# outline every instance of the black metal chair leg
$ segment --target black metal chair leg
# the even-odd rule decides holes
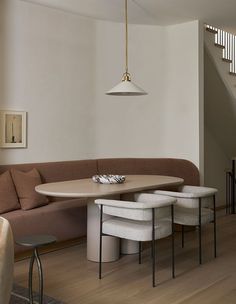
[[[184,236],[185,231],[184,227],[185,229],[184,225],[181,225],[182,239],[182,248],[184,248]]]
[[[29,275],[28,283],[29,293],[29,304],[33,304],[33,299],[32,284],[33,269],[35,257],[34,251],[30,260]]]
[[[142,262],[142,243],[143,242],[139,241],[139,264],[143,263]]]
[[[231,182],[230,177],[230,172],[226,172],[226,209],[225,207],[226,214],[231,213],[229,212],[229,208],[230,192],[230,187],[229,187]]]
[[[171,212],[172,228],[172,278],[175,278],[175,249],[174,245],[175,247],[174,241],[175,243],[175,235],[174,220],[174,207],[175,206],[171,205]]]
[[[153,207],[152,212],[152,285],[154,288],[156,284],[155,283],[155,210]]]
[[[232,163],[232,170],[231,185],[231,212],[233,215],[235,212],[235,161],[233,158]]]
[[[202,232],[201,217],[201,198],[199,198],[199,264],[202,264]]]
[[[232,183],[231,178],[232,180],[232,175],[230,171],[229,176],[229,199],[228,214],[232,213],[231,212],[232,206],[232,189],[231,191],[232,187]]]
[[[34,250],[35,259],[37,264],[38,269],[39,281],[39,300],[38,304],[43,304],[43,273],[41,261],[38,253],[38,249],[36,247]]]
[[[217,246],[216,233],[216,209],[215,194],[213,197],[213,203],[214,219],[214,256],[216,259],[217,255],[217,251],[216,246]]]
[[[99,279],[101,279],[102,269],[102,229],[103,213],[103,205],[101,205],[100,214],[100,237],[99,252]]]

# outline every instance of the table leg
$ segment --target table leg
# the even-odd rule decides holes
[[[39,280],[39,299],[38,304],[43,304],[43,273],[41,261],[39,256],[38,249],[36,248],[34,248],[32,256],[30,261],[29,274],[29,279],[28,283],[29,291],[29,303],[31,304],[35,303],[34,299],[33,298],[33,293],[32,288],[33,282],[33,271],[34,261],[36,260],[38,270]]]
[[[121,253],[124,254],[137,254],[139,251],[139,243],[138,241],[134,241],[125,239],[121,239]]]
[[[89,199],[87,205],[87,259],[95,262],[99,262],[99,244],[100,230],[99,232],[100,227],[99,223],[100,215],[99,208],[94,202],[95,199]],[[103,236],[102,257],[102,262],[111,262],[119,259],[120,251],[120,242],[119,238],[106,236]],[[110,217],[104,213],[103,220],[104,220]]]

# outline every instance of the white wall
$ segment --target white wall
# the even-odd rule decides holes
[[[28,149],[0,150],[1,163],[11,163],[34,162],[79,159],[95,157],[175,157],[188,159],[200,166],[200,151],[199,104],[200,100],[199,87],[200,67],[202,63],[199,57],[199,25],[197,21],[168,27],[137,25],[129,25],[130,71],[134,81],[148,92],[148,96],[136,97],[113,97],[103,94],[122,79],[124,63],[124,24],[98,21],[17,0],[5,0],[0,2],[0,10],[5,18],[1,18],[0,45],[4,49],[0,59],[0,89],[1,108],[25,110],[28,112]]]
[[[199,141],[200,136],[199,125],[199,42],[199,25],[197,21],[189,23],[167,27],[133,25],[129,25],[129,39],[130,71],[134,81],[149,93],[147,96],[137,97],[116,97],[103,95],[105,92],[121,80],[124,63],[123,47],[124,43],[124,25],[99,21],[96,27],[96,89],[95,93],[96,117],[96,153],[98,157],[125,157],[129,156],[140,157],[172,157],[187,158],[199,166],[200,162]]]
[[[205,129],[205,185],[209,187],[213,187],[218,189],[217,200],[217,205],[225,205],[226,191],[225,173],[225,169],[230,168],[231,164],[230,160],[225,153],[224,149],[219,143],[218,139],[212,134],[210,129],[209,129],[206,124]]]
[[[28,112],[28,149],[0,149],[0,155],[1,163],[16,163],[49,161],[88,158],[92,156],[93,129],[93,104],[94,98],[93,94],[94,44],[94,22],[90,19],[80,17],[41,6],[27,3],[17,0],[0,1],[1,22],[0,41],[1,48],[0,73],[0,109],[9,109],[24,110]]]

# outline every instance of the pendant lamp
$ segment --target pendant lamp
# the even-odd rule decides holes
[[[106,93],[107,95],[120,96],[134,96],[147,95],[147,93],[142,89],[131,81],[131,77],[129,72],[128,71],[128,7],[127,0],[125,0],[125,73],[123,74],[122,81],[117,85],[107,92]]]

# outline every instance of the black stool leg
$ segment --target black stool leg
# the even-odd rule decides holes
[[[43,274],[41,260],[40,260],[37,247],[35,247],[30,261],[29,274],[29,279],[28,283],[29,291],[29,303],[32,304],[34,303],[32,287],[33,275],[33,271],[34,261],[36,260],[38,270],[39,280],[39,300],[38,304],[43,304]]]
[[[39,257],[38,250],[39,249],[35,248],[34,253],[37,264],[38,269],[39,281],[39,302],[37,303],[42,304],[43,304],[43,273],[41,261]]]
[[[199,264],[202,264],[202,234],[201,227],[202,229],[201,224],[201,198],[199,198]]]
[[[33,299],[32,284],[33,268],[35,258],[35,254],[34,251],[30,260],[29,275],[28,281],[29,295],[29,303],[32,304],[33,304]]]
[[[216,245],[217,247],[216,240],[216,207],[215,198],[215,194],[213,197],[213,203],[214,219],[214,255],[215,259],[217,255]]]

